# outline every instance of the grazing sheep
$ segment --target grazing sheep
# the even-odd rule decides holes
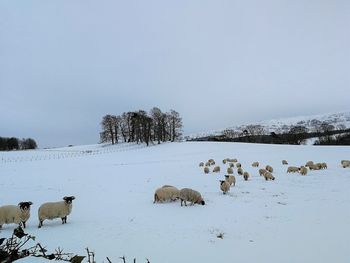
[[[243,175],[243,170],[240,166],[237,170],[237,172],[239,175]]]
[[[259,162],[253,162],[252,165],[252,167],[259,167]]]
[[[342,160],[341,163],[342,167],[345,168],[350,167],[350,160]]]
[[[225,180],[220,180],[220,188],[223,192],[223,194],[226,194],[230,189],[230,184]]]
[[[227,163],[227,159],[223,159],[222,163],[223,161],[223,164],[226,164]]]
[[[229,163],[229,167],[232,168],[234,167],[234,163]]]
[[[186,201],[192,202],[191,203],[191,205],[196,204],[200,204],[205,205],[205,203],[200,193],[199,192],[189,188],[182,188],[179,193],[179,197],[181,200],[181,207],[183,202],[185,203],[185,206],[187,206]]]
[[[199,165],[199,167],[203,167],[204,166],[204,162],[200,162]]]
[[[205,165],[206,167],[210,167],[211,163],[210,165],[210,162],[206,162]]]
[[[1,230],[3,224],[9,224],[13,223],[21,225],[21,223],[25,229],[26,227],[26,221],[29,219],[30,215],[30,207],[33,203],[29,201],[30,202],[21,202],[17,205],[9,205],[1,206],[0,209],[0,228]]]
[[[318,170],[321,168],[315,164],[309,164],[308,166],[310,170]]]
[[[235,159],[231,159],[231,162],[237,163],[238,161],[236,158]]]
[[[286,160],[282,160],[282,165],[288,165],[288,162]]]
[[[241,163],[236,163],[236,167],[239,168],[241,167]]]
[[[308,169],[306,167],[302,166],[301,168],[300,166],[300,174],[303,175],[307,175]]]
[[[313,165],[317,168],[314,170],[319,170],[323,169],[323,164],[321,163],[317,163]]]
[[[163,187],[159,188],[155,191],[154,197],[154,201],[153,203],[159,202],[174,201],[179,198],[179,191],[176,187],[168,185],[164,185]]]
[[[275,180],[275,178],[271,173],[267,171],[267,172],[263,174],[265,175],[263,175],[266,181],[269,180]]]
[[[266,165],[265,169],[269,172],[272,173],[273,172],[273,168],[269,165]]]
[[[204,173],[207,174],[210,172],[209,167],[204,167]]]
[[[63,201],[53,202],[49,202],[45,203],[40,206],[38,211],[39,225],[38,227],[41,228],[43,225],[43,221],[46,219],[52,220],[56,218],[61,218],[62,220],[62,224],[68,223],[67,222],[67,216],[71,213],[72,209],[72,202],[75,198],[74,196],[70,196],[68,197],[67,196],[63,197]]]
[[[207,161],[211,164],[209,165],[215,165],[215,163],[214,159],[210,159]]]
[[[247,181],[250,176],[248,172],[244,172],[243,175],[245,181]]]
[[[263,169],[259,169],[259,172],[260,176],[265,175],[263,174],[267,172],[267,170]]]
[[[309,167],[315,164],[314,163],[313,161],[308,161],[305,165],[305,167]]]
[[[227,169],[227,173],[229,174],[233,174],[233,168],[229,167]]]
[[[213,170],[213,172],[216,172],[214,173],[219,172],[220,172],[220,166],[215,166]]]
[[[321,169],[328,169],[327,165],[324,161],[322,164],[321,162]]]
[[[235,176],[231,175],[225,175],[225,180],[231,185],[235,186],[236,181]]]
[[[299,172],[300,168],[298,167],[293,166],[289,166],[287,170],[287,173],[294,173]]]

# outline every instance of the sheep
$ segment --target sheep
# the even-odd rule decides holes
[[[268,172],[264,169],[259,169],[259,173],[261,177],[264,173]]]
[[[252,167],[259,167],[259,162],[253,162],[252,165]]]
[[[311,163],[313,164],[309,164],[308,166],[310,170],[318,170],[321,168],[315,164]]]
[[[287,170],[287,173],[294,173],[299,172],[300,168],[298,167],[293,166],[289,166]]]
[[[203,167],[204,166],[204,162],[200,162],[199,165],[199,167]]]
[[[320,170],[325,168],[322,167],[324,167],[322,163],[318,163],[314,164],[316,167],[315,171],[316,170]]]
[[[229,174],[233,174],[233,168],[229,167],[227,169],[227,173]]]
[[[343,168],[345,168],[350,167],[350,160],[341,160],[341,164]]]
[[[30,215],[30,207],[33,203],[30,201],[26,202],[21,202],[17,205],[9,205],[1,206],[0,209],[0,228],[1,230],[3,224],[9,224],[13,223],[21,225],[23,225],[23,228],[26,228],[26,221],[29,219]]]
[[[267,173],[266,171],[263,175],[266,181],[269,180],[275,180],[275,178],[271,173],[267,171]]]
[[[176,187],[169,185],[164,185],[163,187],[159,188],[155,191],[154,198],[154,202],[152,203],[161,202],[170,201],[174,201],[179,198],[179,191]]]
[[[62,198],[65,201],[52,202],[48,202],[41,205],[38,210],[39,225],[38,228],[41,228],[43,225],[43,221],[46,219],[52,220],[56,218],[61,218],[62,220],[62,224],[66,224],[67,222],[67,216],[71,213],[72,209],[72,201],[76,198],[73,196],[66,196]]]
[[[241,163],[236,163],[236,167],[239,168],[241,167]]]
[[[184,201],[185,205],[186,206],[187,206],[186,201],[192,202],[191,203],[191,205],[198,204],[205,205],[205,203],[200,193],[199,192],[189,188],[182,188],[179,193],[179,197],[181,200],[181,207]]]
[[[321,162],[321,168],[324,169],[328,169],[327,165],[324,161],[322,164]]]
[[[215,165],[215,163],[214,159],[210,159],[207,161],[211,164],[209,165]]]
[[[269,165],[266,165],[265,169],[269,172],[272,173],[273,172],[273,168]]]
[[[239,175],[243,175],[243,170],[240,166],[237,170],[237,172]]]
[[[210,162],[206,162],[205,165],[206,167],[210,167],[211,163]]]
[[[210,172],[209,167],[204,167],[204,173],[207,174]]]
[[[248,172],[244,172],[243,175],[245,181],[247,181],[250,176]]]
[[[225,180],[220,180],[220,188],[223,192],[223,194],[226,194],[230,189],[230,184]]]
[[[300,169],[300,174],[303,175],[307,175],[308,170],[305,166],[301,166]]]
[[[288,162],[286,160],[282,160],[282,165],[288,165]]]
[[[220,166],[215,166],[213,170],[213,172],[220,172]]]
[[[232,168],[234,167],[234,163],[229,163],[229,167]]]
[[[237,163],[238,161],[236,158],[235,159],[231,159],[231,162]]]
[[[235,176],[231,175],[225,175],[225,180],[231,185],[235,186],[236,180]]]
[[[315,164],[314,163],[313,161],[308,161],[305,165],[305,167],[309,167]]]
[[[223,159],[222,163],[223,161],[223,164],[226,164],[227,163],[227,159]]]

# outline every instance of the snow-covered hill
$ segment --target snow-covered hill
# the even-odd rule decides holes
[[[135,256],[138,262],[146,262],[145,257],[153,263],[198,262],[202,263],[223,262],[258,262],[262,263],[327,262],[347,263],[350,257],[348,246],[350,242],[350,196],[348,191],[350,183],[350,169],[341,168],[339,162],[343,159],[350,159],[350,147],[321,147],[227,143],[186,142],[162,144],[152,147],[118,145],[114,146],[84,146],[41,151],[1,153],[0,166],[0,205],[16,203],[27,200],[33,201],[32,215],[27,224],[26,231],[31,234],[50,251],[59,246],[65,250],[85,255],[86,246],[95,251],[98,263],[103,261],[107,255],[113,262],[120,262],[119,257],[125,255],[129,263]],[[155,189],[165,184],[175,185],[179,188],[190,187],[201,192],[207,205],[181,207],[179,202],[159,204],[153,204],[153,196]],[[59,220],[45,221],[43,228],[38,229],[37,210],[42,202],[59,200],[66,195],[75,195],[73,210],[65,226]],[[219,161],[227,157],[238,158],[244,169],[252,175],[248,182],[237,176],[237,183],[226,196],[219,190],[219,180],[223,179],[227,167]],[[282,159],[288,160],[291,165],[302,165],[309,160],[327,162],[328,170],[312,171],[306,176],[286,173],[286,167],[281,164]],[[258,168],[251,167],[252,161],[259,161],[261,165],[271,164],[274,168],[275,181],[266,181],[258,175]],[[222,173],[205,175],[197,163],[213,157],[222,168]],[[15,225],[4,225],[0,233],[0,238],[10,236]],[[223,239],[216,238],[219,233],[223,233]],[[61,158],[53,158],[54,154],[60,154]],[[33,262],[29,258],[23,262]]]
[[[245,125],[233,126],[226,128],[232,130],[239,131],[243,131],[247,125],[261,125],[266,132],[275,132],[286,131],[290,129],[290,127],[297,125],[302,125],[306,127],[310,131],[314,131],[316,126],[324,122],[332,125],[336,128],[339,128],[343,126],[350,129],[350,111],[345,111],[343,112],[331,113],[315,115],[304,116],[267,120],[254,123],[249,123]],[[225,129],[221,129],[223,130],[218,130],[202,132],[191,134],[186,137],[188,138],[196,138],[221,135]]]

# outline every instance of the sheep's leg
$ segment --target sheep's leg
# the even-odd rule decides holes
[[[65,224],[67,220],[67,216],[61,218],[62,220],[62,224]]]
[[[183,206],[183,199],[181,199],[181,206]]]
[[[39,223],[38,228],[41,228],[43,224],[43,220],[39,220]]]
[[[0,225],[0,229],[2,229],[2,225]]]
[[[24,221],[22,221],[23,228],[26,228],[26,222]]]

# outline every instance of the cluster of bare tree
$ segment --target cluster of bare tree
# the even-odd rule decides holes
[[[35,149],[37,148],[37,145],[34,139],[29,138],[25,139],[26,138],[20,139],[14,137],[8,138],[4,137],[0,137],[0,151],[20,150]]]
[[[110,142],[113,144],[120,142],[118,141],[129,142],[146,143],[148,146],[150,142],[157,142],[159,143],[167,141],[175,141],[180,139],[182,135],[182,119],[177,111],[173,110],[163,113],[159,108],[155,107],[150,110],[149,115],[146,111],[142,110],[131,112],[125,112],[118,116],[109,114],[104,116],[101,123],[102,131],[100,134],[100,142]]]

